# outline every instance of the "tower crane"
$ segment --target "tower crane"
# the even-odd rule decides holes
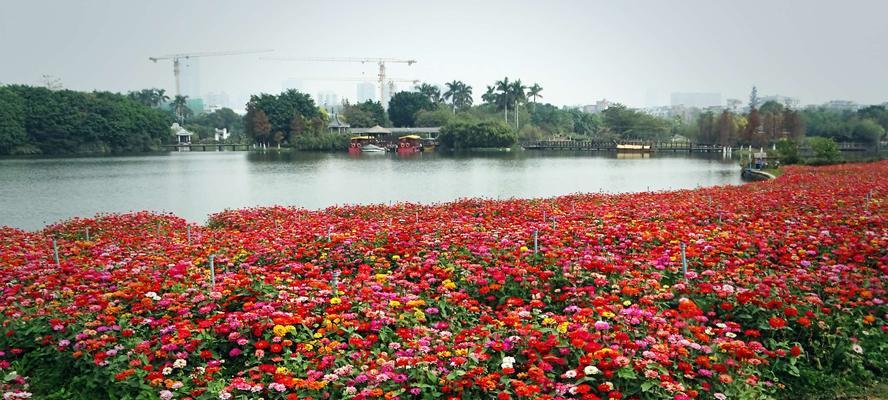
[[[207,52],[185,53],[165,55],[163,56],[149,57],[149,60],[155,63],[161,60],[172,60],[173,64],[173,70],[175,78],[176,91],[176,95],[180,95],[180,60],[185,59],[205,57],[222,56],[248,54],[272,52],[274,50],[245,50],[241,51],[229,51]]]
[[[266,60],[280,61],[315,62],[355,62],[364,64],[369,63],[375,63],[379,66],[378,81],[380,93],[380,101],[384,103],[384,89],[387,82],[393,87],[392,83],[386,79],[386,63],[404,63],[409,66],[418,62],[412,59],[382,58],[375,58],[369,57],[365,58],[357,57],[297,57],[295,58],[262,58]]]

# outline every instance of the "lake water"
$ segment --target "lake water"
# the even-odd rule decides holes
[[[428,153],[406,158],[388,154],[350,156],[346,154],[280,152],[203,152],[104,157],[0,159],[0,224],[31,230],[72,217],[90,217],[98,213],[143,210],[168,211],[195,222],[204,223],[210,214],[229,208],[276,205],[290,205],[314,209],[340,204],[384,203],[405,201],[427,203],[447,201],[463,197],[518,198],[544,197],[580,192],[627,192],[687,188],[741,183],[737,161],[722,159],[721,154],[655,154],[642,159],[637,155],[622,158],[612,153],[582,153],[517,151],[504,153],[485,153],[452,155]]]

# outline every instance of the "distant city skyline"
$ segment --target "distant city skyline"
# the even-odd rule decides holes
[[[580,107],[603,99],[639,108],[656,104],[667,105],[672,92],[721,93],[721,99],[746,99],[753,84],[762,92],[797,98],[802,105],[847,100],[866,105],[888,102],[888,53],[886,49],[888,2],[874,1],[827,2],[791,0],[776,3],[760,0],[737,3],[693,0],[677,3],[653,1],[624,2],[510,1],[428,3],[418,7],[407,1],[366,2],[343,0],[332,15],[330,3],[271,1],[256,4],[231,1],[159,1],[149,4],[98,0],[86,2],[30,1],[4,0],[0,21],[0,37],[14,39],[0,41],[0,82],[42,85],[46,74],[72,90],[127,91],[155,87],[175,92],[171,61],[150,62],[147,57],[186,52],[273,49],[275,57],[392,57],[417,59],[416,65],[388,65],[389,76],[441,84],[460,79],[473,87],[476,104],[487,85],[505,77],[543,86],[543,102]],[[371,63],[274,63],[252,54],[200,59],[197,94],[229,92],[233,108],[244,107],[235,103],[250,94],[279,92],[285,79],[364,76],[374,83],[377,66]],[[334,91],[340,99],[358,100],[355,82],[305,82],[303,92]],[[368,20],[392,18],[398,23],[367,25]],[[340,29],[328,29],[333,14]],[[468,29],[452,29],[454,22]],[[183,93],[196,91],[183,86]],[[311,32],[325,32],[321,38]]]

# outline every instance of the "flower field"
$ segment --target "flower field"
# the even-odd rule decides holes
[[[704,399],[831,398],[862,393],[888,376],[888,307],[885,303],[888,268],[888,162],[816,168],[792,167],[776,181],[682,191],[617,195],[587,194],[532,200],[464,200],[438,205],[346,206],[317,211],[278,207],[227,211],[213,216],[208,226],[193,225],[175,216],[139,213],[72,220],[34,233],[0,227],[0,313],[0,377],[4,399],[34,398],[227,399],[386,398],[607,399]]]

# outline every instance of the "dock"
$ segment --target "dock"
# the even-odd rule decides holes
[[[527,150],[555,150],[578,151],[617,151],[617,143],[613,142],[591,141],[561,140],[545,140],[541,141],[533,141],[522,143],[521,146]],[[631,144],[635,145],[650,146],[651,152],[696,152],[698,153],[721,152],[725,151],[723,146],[685,142],[663,142],[633,141],[619,144]]]

